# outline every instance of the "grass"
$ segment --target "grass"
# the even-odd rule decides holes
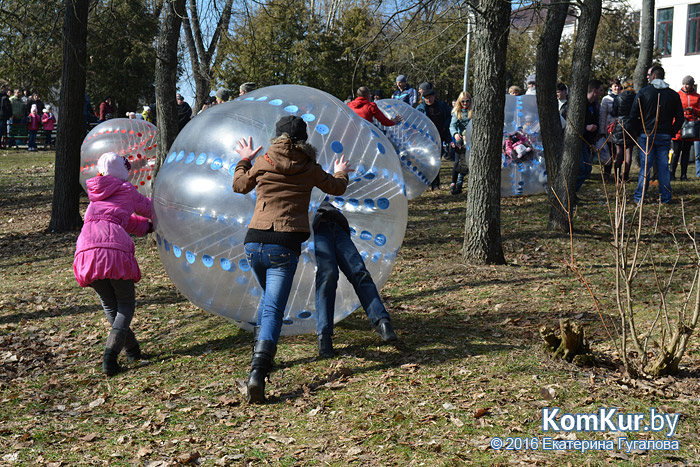
[[[616,365],[616,354],[589,297],[564,264],[570,249],[568,236],[546,231],[548,207],[544,196],[502,199],[502,237],[508,266],[471,266],[461,262],[465,209],[464,196],[451,196],[447,190],[430,193],[410,202],[407,234],[391,277],[382,291],[401,341],[397,346],[380,345],[363,313],[356,312],[336,326],[336,359],[316,360],[315,336],[282,337],[268,392],[272,402],[262,406],[246,406],[241,388],[247,375],[251,348],[250,334],[195,307],[175,290],[160,264],[157,251],[147,239],[134,239],[144,279],[137,286],[137,312],[132,326],[150,358],[109,379],[100,373],[101,353],[108,328],[93,291],[78,287],[71,270],[76,233],[48,234],[54,166],[52,153],[0,152],[0,418],[0,464],[15,465],[249,465],[309,466],[384,465],[632,465],[696,463],[700,457],[698,339],[694,336],[679,375],[654,381],[628,379]],[[559,406],[564,413],[595,412],[601,407],[617,407],[621,413],[647,412],[651,407],[680,414],[677,451],[626,452],[622,451],[494,451],[488,447],[492,436],[542,437],[541,408]],[[574,251],[579,265],[599,297],[605,318],[616,319],[610,266],[614,264],[601,181],[594,178],[585,184],[580,196],[585,200],[577,213]],[[541,349],[538,328],[543,322],[553,325],[564,316],[583,321],[594,352],[613,364],[583,369],[551,358]],[[667,272],[674,249],[669,234],[680,229],[680,204],[660,212],[661,233],[645,238],[661,259],[661,272]],[[649,272],[640,272],[637,300],[645,308],[639,321],[649,321],[658,300]],[[675,194],[685,199],[690,224],[697,225],[698,179],[674,184]],[[685,289],[692,274],[692,256],[684,255],[674,291]],[[559,439],[616,439],[620,433],[553,433]],[[662,439],[662,434],[626,433],[630,439]]]

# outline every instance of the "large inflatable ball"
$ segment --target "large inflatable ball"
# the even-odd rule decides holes
[[[318,149],[317,161],[329,172],[333,172],[333,162],[344,153],[355,170],[350,176],[349,186],[343,196],[327,198],[347,216],[352,232],[352,238],[379,288],[386,282],[404,237],[407,218],[407,202],[401,167],[392,145],[378,129],[358,116],[338,99],[324,92],[303,86],[281,85],[257,90],[233,101],[211,107],[194,118],[179,134],[163,163],[154,186],[153,198],[156,236],[159,252],[167,273],[178,289],[194,304],[211,313],[223,316],[242,328],[251,330],[256,321],[257,309],[262,292],[245,257],[243,243],[256,201],[256,191],[243,195],[232,192],[234,169],[240,157],[235,151],[238,140],[252,136],[254,146],[264,146],[258,157],[262,157],[275,133],[275,124],[282,116],[297,115],[307,122],[308,142]],[[316,329],[314,236],[304,243],[291,293],[284,315],[283,334],[312,333]],[[336,301],[335,322],[343,319],[360,305],[354,290],[341,274]],[[327,195],[314,188],[309,208],[309,221]]]
[[[80,182],[86,192],[86,180],[97,175],[97,162],[100,156],[106,152],[114,152],[127,158],[130,162],[129,180],[143,195],[150,196],[152,187],[152,170],[156,162],[157,132],[157,126],[143,120],[119,118],[107,120],[95,127],[86,137],[81,146],[81,159]]]
[[[394,99],[384,99],[377,102],[377,106],[390,120],[400,114],[404,121],[393,126],[382,127],[398,154],[403,172],[406,186],[406,195],[408,199],[413,199],[421,195],[429,186],[440,170],[441,146],[441,141],[438,130],[428,117],[404,102]]]
[[[506,99],[502,154],[501,197],[529,195],[542,193],[546,192],[547,178],[536,100],[536,96],[532,95],[515,96],[507,95]]]

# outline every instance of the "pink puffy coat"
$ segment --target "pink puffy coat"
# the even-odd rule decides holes
[[[135,256],[135,247],[129,233],[141,236],[146,234],[150,228],[148,218],[152,217],[151,199],[142,195],[128,182],[124,182],[112,176],[95,176],[86,181],[90,202],[85,215],[84,224],[78,238],[73,266],[75,276],[80,286],[85,287],[99,279],[118,279],[140,281],[141,275]]]
[[[53,114],[49,112],[44,112],[42,116],[43,131],[44,130],[49,131],[53,131],[55,128],[56,120]]]

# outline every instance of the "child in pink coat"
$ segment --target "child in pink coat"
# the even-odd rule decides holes
[[[129,233],[141,236],[153,231],[151,199],[142,195],[127,181],[130,167],[127,160],[113,152],[102,154],[97,163],[98,175],[86,181],[90,203],[85,214],[84,224],[78,238],[73,266],[75,277],[81,287],[91,286],[99,296],[107,318],[112,327],[106,343],[103,359],[103,373],[110,376],[122,370],[117,361],[120,351],[125,348],[129,361],[140,359],[140,347],[130,327],[135,309],[135,283],[140,280],[141,274],[135,256],[135,247]]]
[[[45,144],[46,148],[50,147],[52,144],[52,131],[55,129],[56,119],[52,112],[51,106],[47,105],[43,110],[42,121],[42,126],[46,140]]]
[[[32,104],[30,113],[27,117],[28,131],[28,151],[37,151],[36,139],[39,128],[41,122],[41,118],[38,114],[38,110],[36,104]]]
[[[518,130],[516,132],[506,135],[504,143],[504,149],[505,155],[513,161],[522,161],[531,159],[533,154],[532,146],[531,142],[526,134]]]

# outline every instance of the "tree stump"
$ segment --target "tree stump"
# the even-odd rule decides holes
[[[560,329],[560,336],[556,335],[554,330],[546,325],[540,326],[540,334],[544,341],[546,349],[554,354],[555,357],[562,358],[569,362],[573,362],[578,365],[589,364],[592,360],[589,347],[585,337],[583,326],[579,323],[566,318],[559,321]]]

